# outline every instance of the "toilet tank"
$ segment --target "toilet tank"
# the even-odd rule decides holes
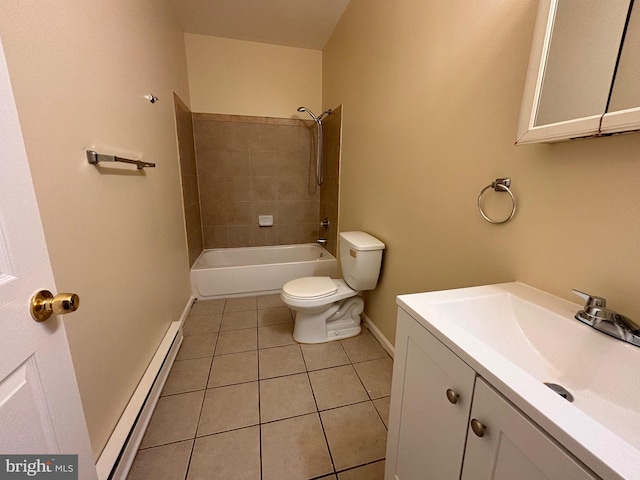
[[[376,287],[380,272],[382,253],[385,247],[384,243],[372,236],[364,232],[356,231],[340,233],[340,240],[339,249],[341,266],[344,279],[351,288],[358,291],[371,290]]]

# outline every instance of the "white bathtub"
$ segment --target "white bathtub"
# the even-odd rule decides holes
[[[201,299],[210,299],[225,297],[269,294],[279,292],[286,282],[304,276],[335,276],[337,272],[336,258],[318,244],[302,244],[295,245],[256,247],[212,249],[203,251],[194,264],[191,270],[191,281],[193,297]]]

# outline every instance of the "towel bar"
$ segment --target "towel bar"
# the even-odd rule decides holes
[[[86,150],[87,159],[90,164],[96,165],[100,162],[118,162],[132,164],[136,165],[138,170],[148,167],[154,167],[157,165],[154,163],[146,162],[139,160],[134,160],[123,158],[116,156],[112,155],[98,154],[97,152],[90,150]]]

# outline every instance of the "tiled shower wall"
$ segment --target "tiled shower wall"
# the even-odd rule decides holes
[[[335,256],[337,251],[338,213],[339,187],[339,165],[341,149],[341,125],[342,105],[333,110],[331,114],[324,118],[323,122],[324,166],[324,181],[320,189],[320,198],[319,221],[320,222],[327,217],[331,223],[328,231],[319,226],[319,238],[327,238],[326,249]]]
[[[312,121],[276,118],[194,113],[193,118],[205,248],[260,246],[314,242],[318,237],[318,223],[320,203],[320,189],[315,183],[314,169],[315,125]],[[258,224],[258,215],[273,215],[273,226],[261,228]]]
[[[198,182],[196,164],[195,148],[193,136],[193,128],[192,113],[184,103],[174,94],[174,102],[179,152],[184,211],[185,215],[189,262],[191,267],[203,249],[203,242],[201,220],[200,195],[198,188]]]

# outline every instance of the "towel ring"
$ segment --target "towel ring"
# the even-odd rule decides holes
[[[511,184],[510,178],[499,178],[481,190],[477,203],[479,212],[485,220],[492,224],[502,224],[507,222],[513,218],[516,210],[516,201],[514,196],[509,187]],[[486,215],[482,208],[482,199],[485,192],[491,188],[497,192],[507,192],[511,198],[512,204],[512,209],[509,216],[505,219],[500,221],[492,219]]]

